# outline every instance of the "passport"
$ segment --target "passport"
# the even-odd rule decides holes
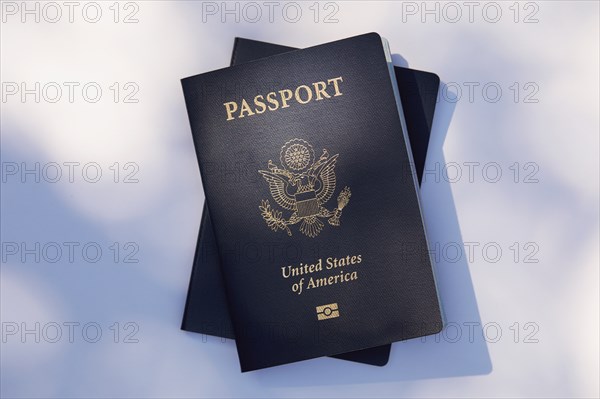
[[[203,229],[212,220],[216,247],[224,278],[226,298],[233,323],[242,372],[325,355],[332,355],[377,346],[386,347],[389,342],[435,333],[441,328],[441,319],[419,206],[414,167],[394,88],[394,77],[390,74],[389,57],[378,34],[369,34],[181,80],[188,110],[209,209],[203,216]],[[221,281],[217,270],[213,270],[213,281]],[[348,184],[335,190],[338,180]]]
[[[234,335],[228,308],[220,267],[220,262],[210,219],[208,212],[204,206],[183,317],[181,328],[187,331],[234,339]],[[425,162],[440,80],[436,74],[402,67],[394,67],[399,91],[404,111],[412,153],[420,183]],[[231,65],[242,63],[269,56],[295,50],[295,48],[278,45],[242,38],[235,38],[231,61]],[[332,356],[340,359],[379,366],[387,364],[389,357],[391,344]]]

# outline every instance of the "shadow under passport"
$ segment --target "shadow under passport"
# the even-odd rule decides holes
[[[443,147],[456,104],[452,92],[442,91],[445,83],[441,83],[431,134],[421,189],[421,202],[442,310],[445,317],[445,327],[439,334],[393,343],[389,364],[384,367],[372,367],[350,362],[342,364],[334,359],[325,358],[276,367],[248,374],[266,386],[303,386],[348,384],[429,379],[489,374],[493,369],[483,329],[468,265],[450,183],[440,175],[445,166]],[[455,247],[462,255],[444,257],[444,248]],[[394,54],[395,64],[407,66],[405,59]]]

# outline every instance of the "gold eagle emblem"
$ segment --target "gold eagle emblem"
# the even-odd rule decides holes
[[[314,238],[320,233],[324,226],[320,218],[328,218],[328,223],[333,226],[339,226],[342,209],[348,204],[351,194],[350,188],[346,187],[339,193],[337,200],[339,206],[331,211],[325,208],[326,204],[334,194],[336,186],[335,166],[340,154],[330,155],[325,148],[322,154],[316,161],[313,148],[307,141],[296,138],[285,143],[280,152],[280,167],[269,159],[268,170],[258,170],[268,184],[271,195],[277,204],[285,210],[293,212],[288,219],[283,218],[281,211],[272,208],[268,200],[262,200],[259,209],[264,220],[273,231],[284,230],[291,236],[290,225],[300,224],[299,231],[309,237]]]

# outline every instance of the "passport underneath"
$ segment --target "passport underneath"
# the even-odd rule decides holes
[[[222,317],[198,325],[193,288],[198,272],[195,266],[182,328],[233,338],[226,309],[228,300],[243,371],[380,345],[375,348],[337,355],[346,359],[384,365],[389,353],[389,342],[435,333],[441,328],[441,318],[412,174],[409,148],[405,145],[380,37],[370,34],[252,63],[247,67],[223,70],[182,80],[210,212],[204,212],[200,238],[219,250],[206,257],[205,284],[214,281],[213,298],[205,297],[204,304],[216,303]],[[421,177],[439,80],[432,74],[423,73],[435,89],[423,101],[432,105],[426,110],[413,100],[408,108],[421,118],[407,118],[407,126],[420,127],[414,160]],[[396,69],[396,76],[412,83],[413,92],[404,91],[403,99],[424,92],[413,71]],[[269,55],[268,44],[253,41],[246,58]],[[237,40],[232,63],[244,62],[244,49]],[[260,86],[274,89],[291,86],[270,97],[261,95]],[[224,271],[227,297],[221,289],[220,262]],[[203,261],[201,250],[196,253],[195,265]],[[269,47],[274,53],[293,49]],[[317,80],[331,71],[332,78]],[[333,117],[337,109],[345,118]],[[213,238],[210,219],[215,218]],[[230,173],[237,168],[249,173]],[[341,179],[346,186],[335,188]],[[313,88],[301,81],[313,82]],[[251,106],[246,97],[255,99]]]
[[[182,323],[182,330],[232,339],[234,338],[220,267],[220,261],[215,241],[212,224],[208,212],[204,205],[190,281]],[[413,158],[420,183],[425,162],[440,80],[438,76],[432,73],[394,66],[399,91],[404,111]],[[236,37],[231,60],[231,65],[242,63],[269,56],[295,50],[294,48]],[[389,357],[391,344],[332,356],[339,359],[379,366],[387,364]]]

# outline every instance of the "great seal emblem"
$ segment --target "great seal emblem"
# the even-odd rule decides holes
[[[319,218],[327,218],[330,225],[339,227],[342,210],[348,203],[351,195],[350,189],[346,187],[338,193],[337,207],[330,211],[324,207],[335,192],[336,182],[335,167],[339,154],[330,156],[327,150],[323,149],[322,155],[316,161],[313,148],[308,142],[302,139],[295,138],[285,143],[280,152],[280,166],[269,160],[267,169],[258,171],[268,183],[271,195],[277,204],[284,209],[293,212],[288,220],[284,218],[282,211],[272,208],[268,200],[262,200],[259,209],[264,220],[273,231],[284,230],[291,236],[290,225],[300,224],[299,231],[309,237],[314,238],[320,233],[325,224]]]

